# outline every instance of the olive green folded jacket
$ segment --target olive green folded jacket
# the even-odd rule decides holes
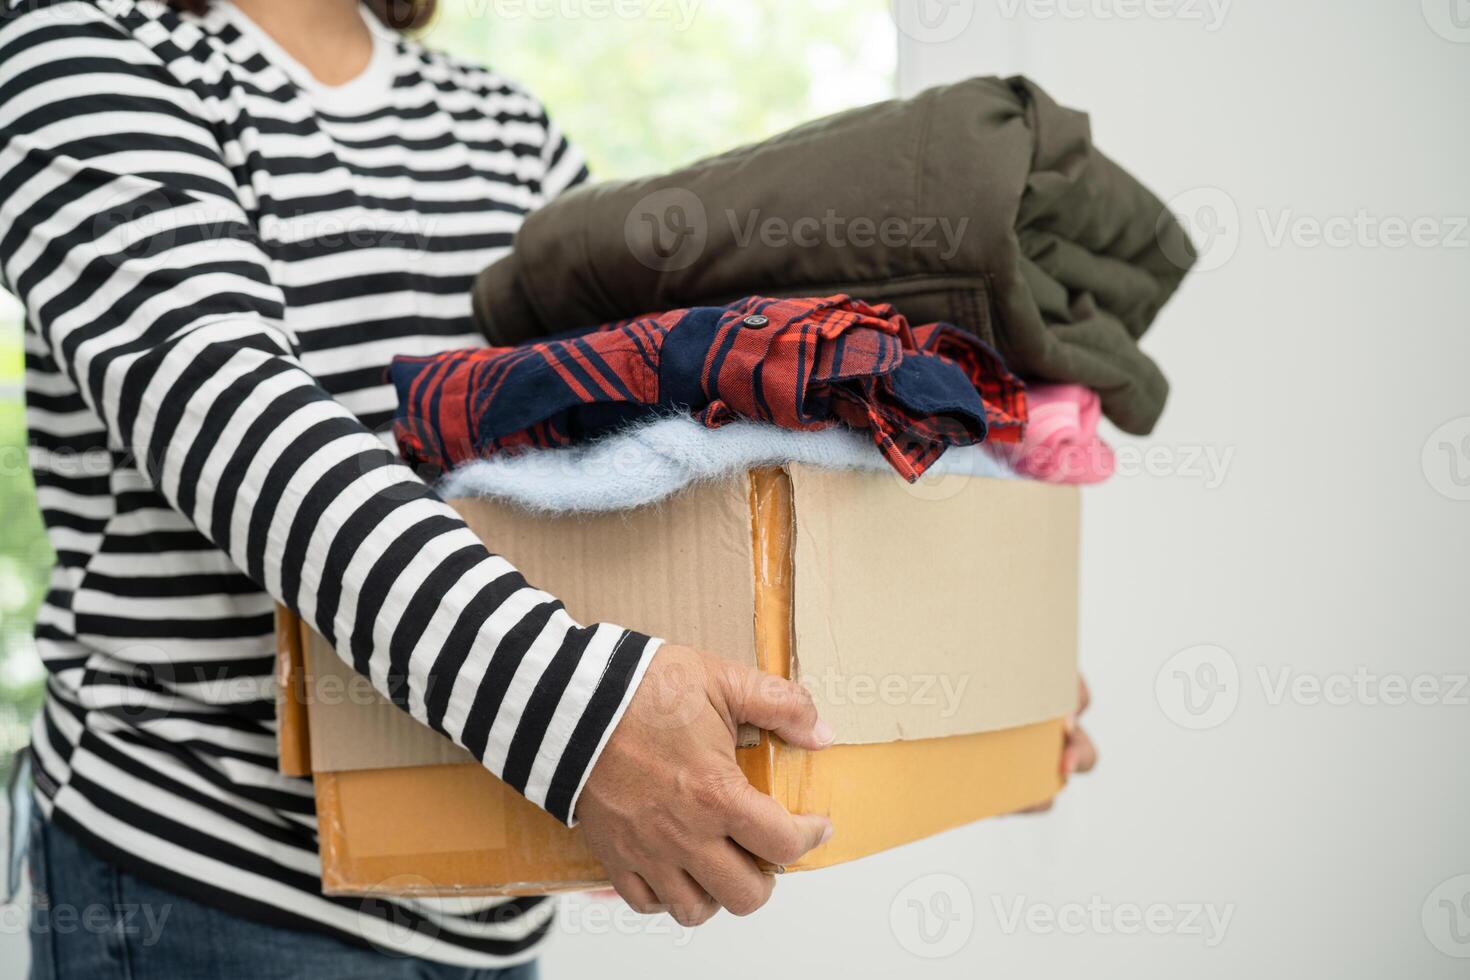
[[[999,351],[1011,369],[1029,379],[1080,383],[1099,391],[1106,414],[1125,432],[1149,433],[1160,414],[1169,388],[1163,374],[1137,344],[1196,256],[1184,230],[1154,195],[1092,145],[1086,114],[1061,107],[1027,79],[978,78],[832,116],[661,176],[582,185],[528,216],[511,253],[482,272],[475,285],[475,315],[491,344],[505,345],[645,313],[730,302],[748,295],[792,296],[846,293],[867,301],[891,303],[914,323],[945,321],[972,331]]]

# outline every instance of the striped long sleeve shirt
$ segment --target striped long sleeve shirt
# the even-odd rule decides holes
[[[534,898],[461,907],[437,902],[368,903],[322,896],[311,783],[278,774],[274,735],[272,608],[277,599],[299,613],[383,693],[555,816],[570,821],[582,785],[658,643],[612,624],[584,625],[485,546],[392,451],[385,438],[396,402],[384,372],[391,358],[477,344],[468,295],[473,274],[505,252],[524,215],[586,175],[582,164],[534,99],[500,76],[426,50],[372,23],[375,50],[365,71],[344,86],[324,86],[225,0],[197,18],[148,0],[0,0],[0,284],[23,301],[31,464],[56,563],[35,635],[49,683],[31,746],[40,804],[46,814],[118,864],[191,897],[265,920],[390,946],[414,923],[413,950],[435,960],[485,968],[526,958],[549,927],[551,904]]]

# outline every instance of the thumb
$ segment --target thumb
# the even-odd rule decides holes
[[[733,721],[737,724],[748,723],[773,732],[787,742],[798,747],[814,750],[826,748],[835,739],[831,727],[821,720],[809,691],[805,688],[787,679],[768,674],[748,666],[725,662],[720,678],[720,688]]]

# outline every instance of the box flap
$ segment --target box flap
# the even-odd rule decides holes
[[[611,622],[713,651],[752,666],[756,665],[752,528],[748,479],[742,476],[699,486],[652,507],[632,512],[578,517],[544,517],[490,500],[464,499],[449,502],[483,541],[521,570],[529,582],[560,598],[579,622]],[[435,765],[470,760],[470,756],[384,699],[337,657],[314,633],[307,642],[311,705],[311,761],[315,771],[347,771],[395,766]]]
[[[1017,480],[958,478],[911,486],[888,474],[858,474],[791,465],[794,523],[794,677],[809,688],[840,743],[870,743],[995,731],[1066,715],[1075,705],[1080,503],[1077,489]]]
[[[417,897],[439,896],[537,895],[569,890],[584,890],[605,884],[607,876],[578,829],[570,829],[478,766],[420,766],[407,768],[318,773],[315,783],[324,894]]]
[[[320,830],[323,886],[326,894],[412,897],[512,895],[536,895],[597,887],[607,879],[580,829],[569,829],[478,766],[428,766],[317,774],[315,786]],[[993,815],[1012,812],[1052,797],[1061,785],[1062,720],[1058,719],[1002,732],[878,745],[835,746],[816,754],[767,742],[762,751],[742,750],[738,758],[753,783],[794,812],[827,814],[839,829],[833,839],[783,870],[804,871],[849,861]],[[775,769],[766,763],[767,749],[774,753]],[[972,773],[974,778],[955,780],[956,772]]]

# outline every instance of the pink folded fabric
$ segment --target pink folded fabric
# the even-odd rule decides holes
[[[1045,385],[1028,385],[1029,420],[1019,445],[993,446],[992,451],[1006,459],[1021,475],[1046,482],[1077,485],[1103,482],[1114,473],[1115,453],[1097,434],[1101,413],[1100,397],[1095,391],[1077,384]]]

